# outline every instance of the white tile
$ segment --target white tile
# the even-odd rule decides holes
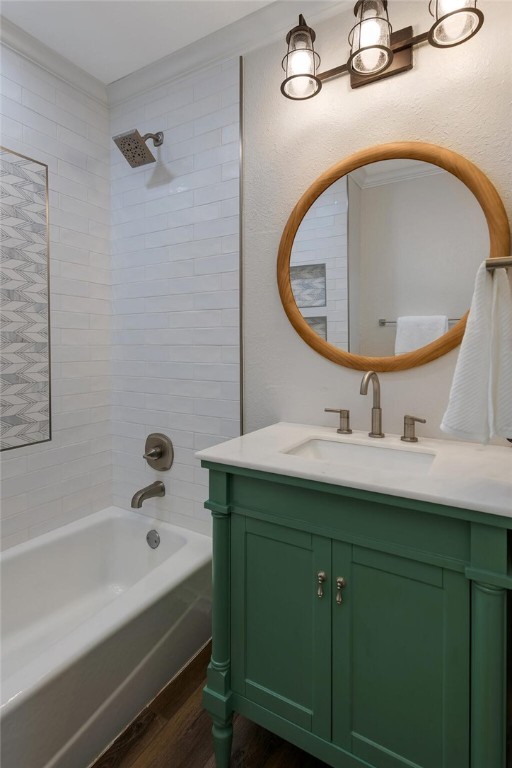
[[[194,202],[196,205],[200,205],[219,200],[234,198],[238,201],[239,187],[238,178],[215,184],[203,188],[194,190]]]
[[[211,221],[199,222],[194,225],[194,238],[198,240],[208,238],[215,237],[237,233],[239,229],[239,223],[238,216],[232,216],[227,218],[218,219]]]
[[[1,123],[2,135],[18,142],[22,142],[23,134],[23,127],[22,123],[14,120],[6,116],[2,116]],[[23,154],[21,145],[13,151],[19,150]]]
[[[22,84],[23,88],[29,90],[48,101],[54,103],[56,102],[56,95],[59,84],[58,80],[49,73],[43,70],[36,65],[25,59],[22,63],[22,71],[18,82]]]
[[[1,74],[0,79],[0,92],[1,96],[11,99],[17,102],[21,102],[22,90],[20,85],[7,77]]]
[[[166,263],[162,263],[152,266],[146,267],[145,272],[145,279],[149,281],[154,280],[161,280],[166,278],[189,277],[194,274],[194,263],[190,260],[184,260]]]
[[[218,291],[214,293],[203,293],[194,295],[194,307],[197,309],[217,309],[237,307],[239,306],[239,292],[237,288],[232,290],[222,291]]]
[[[23,88],[22,101],[23,105],[43,116],[75,132],[85,138],[87,131],[87,126],[86,122],[76,117],[76,115],[61,108],[55,104],[42,98],[31,91]]]
[[[224,181],[232,179],[238,179],[240,174],[239,163],[235,160],[230,162],[225,162],[222,166],[222,180]]]
[[[172,109],[168,114],[167,123],[170,128],[193,120],[199,122],[209,117],[217,110],[221,107],[221,100],[220,93],[214,93],[203,98],[185,105],[176,109]],[[219,126],[211,125],[212,129]]]
[[[106,163],[108,162],[109,154],[105,148],[93,142],[76,132],[67,128],[62,125],[58,125],[57,130],[57,135],[60,142],[83,152],[87,155],[87,159],[97,160],[103,163],[103,167],[106,171]]]
[[[193,156],[200,152],[216,147],[220,147],[222,143],[222,129],[218,128],[217,129],[194,137],[191,129],[191,137],[183,141],[179,142],[172,140],[169,144],[167,151],[167,156],[169,160],[173,160],[187,156]]]
[[[222,107],[235,106],[238,110],[239,98],[239,87],[238,83],[235,85],[233,85],[223,90],[221,94],[221,103]]]
[[[219,127],[223,127],[231,124],[237,122],[239,117],[238,111],[238,104],[234,104],[223,108],[195,121],[194,128],[195,135],[199,135],[205,132]]]
[[[193,94],[191,89],[187,88],[183,88],[180,90],[174,90],[155,100],[153,100],[146,104],[144,111],[145,118],[150,120],[157,117],[165,115],[172,109],[173,112],[186,105],[190,104],[193,100]]]
[[[214,166],[225,163],[234,162],[237,169],[236,178],[239,174],[238,170],[239,145],[235,142],[226,144],[194,154],[194,168],[197,170]]]
[[[196,274],[211,274],[224,272],[238,270],[239,264],[238,254],[223,254],[221,255],[214,255],[207,258],[200,259],[196,259],[194,263],[194,269]]]
[[[69,164],[78,166],[80,168],[85,169],[87,165],[87,157],[85,153],[74,148],[65,145],[58,139],[39,132],[24,124],[23,129],[23,141],[37,150],[41,150],[56,158],[65,160]],[[39,121],[46,118],[38,117]]]
[[[23,104],[2,95],[0,102],[0,109],[2,114],[23,124],[23,126],[29,127],[49,137],[57,137],[57,124],[55,120],[51,120],[27,107]]]
[[[240,142],[240,132],[239,125],[238,121],[230,125],[226,126],[225,125],[222,129],[222,143],[225,144],[233,142]]]

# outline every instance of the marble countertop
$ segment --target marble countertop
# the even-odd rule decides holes
[[[512,447],[484,446],[474,443],[423,438],[416,444],[403,443],[398,435],[388,435],[380,440],[369,438],[366,432],[354,431],[352,435],[338,435],[336,429],[281,422],[198,452],[195,456],[205,461],[243,467],[254,470],[296,477],[375,492],[415,499],[498,515],[512,518]],[[433,461],[426,471],[419,475],[401,469],[385,470],[365,464],[345,466],[342,462],[317,460],[285,452],[311,439],[330,440],[404,451],[434,454]]]

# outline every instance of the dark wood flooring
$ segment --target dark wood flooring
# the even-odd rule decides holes
[[[90,768],[215,768],[211,730],[211,718],[202,708],[201,697],[205,681],[206,669],[211,653],[211,646],[207,645],[180,674],[165,687],[94,764]],[[231,768],[326,768],[325,764],[237,714],[234,719],[234,732]]]

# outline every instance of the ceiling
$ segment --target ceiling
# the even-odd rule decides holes
[[[270,4],[270,0],[24,0],[2,0],[1,12],[4,17],[105,84],[109,84],[178,50]]]

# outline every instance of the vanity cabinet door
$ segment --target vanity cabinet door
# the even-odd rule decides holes
[[[331,543],[329,539],[234,514],[231,527],[231,571],[232,609],[231,623],[232,689],[254,703],[304,729],[330,740],[331,716],[331,652],[331,576],[330,571]],[[324,571],[328,579],[319,584],[317,575]],[[322,596],[317,596],[320,587]]]
[[[389,554],[338,542],[333,542],[333,578],[340,576],[346,581],[341,604],[333,603],[333,742],[377,768],[469,768],[469,586],[463,574]]]

